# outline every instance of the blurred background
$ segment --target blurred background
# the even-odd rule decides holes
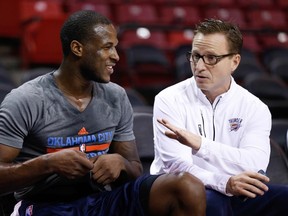
[[[87,9],[98,11],[111,19],[118,30],[119,43],[118,48],[120,59],[111,80],[126,88],[133,107],[141,105],[153,107],[154,97],[163,88],[192,76],[190,66],[185,57],[186,51],[190,50],[193,37],[193,28],[197,23],[205,18],[218,18],[235,22],[243,32],[244,42],[241,65],[233,75],[235,80],[266,103],[272,112],[273,119],[288,119],[288,0],[137,0],[11,0],[7,1],[1,0],[0,5],[0,103],[10,90],[31,79],[55,69],[60,65],[62,57],[59,35],[61,26],[69,14],[78,10]]]

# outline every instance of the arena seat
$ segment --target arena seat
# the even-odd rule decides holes
[[[87,1],[72,1],[72,2],[68,4],[68,9],[69,13],[72,13],[79,10],[93,10],[98,12],[102,14],[107,17],[114,22],[114,18],[112,10],[109,4],[107,3],[100,3],[93,1],[89,1],[85,0]]]
[[[154,158],[154,151],[153,130],[153,124],[152,120],[153,118],[153,114],[148,112],[135,112],[134,115],[134,121],[133,128],[135,136],[136,144],[139,156],[143,166],[144,173],[150,173],[150,166]]]
[[[247,10],[246,15],[249,24],[249,28],[256,30],[279,30],[283,29],[283,30],[287,29],[287,25],[286,16],[284,12],[282,10],[278,9],[254,9],[252,10]]]
[[[193,26],[201,20],[202,18],[200,14],[200,10],[196,7],[192,6],[180,5],[164,5],[159,8],[160,18],[159,18],[161,23],[165,25],[172,25]]]
[[[117,8],[115,11],[115,22],[119,25],[145,25],[149,24],[149,25],[153,24],[157,24],[159,23],[159,19],[157,11],[153,4],[147,4],[126,3],[118,5],[117,4]]]
[[[245,16],[241,9],[237,8],[227,7],[228,8],[222,7],[214,7],[212,8],[208,8],[204,11],[205,17],[210,18],[216,18],[227,21],[231,21],[238,25],[240,29],[246,29],[248,25],[246,21]]]
[[[59,16],[61,17],[56,17],[42,18],[26,26],[25,30],[21,39],[22,41],[21,54],[23,63],[22,64],[25,69],[34,65],[59,65],[62,60],[62,48],[59,35],[60,35],[60,30],[66,18],[65,16]]]

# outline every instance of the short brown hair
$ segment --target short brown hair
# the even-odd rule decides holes
[[[243,38],[238,26],[230,22],[220,20],[216,19],[205,19],[205,20],[197,25],[196,24],[196,28],[194,31],[194,35],[198,34],[196,33],[201,33],[205,35],[208,34],[218,33],[222,33],[226,36],[228,44],[228,48],[230,53],[241,53],[241,51],[243,43]]]

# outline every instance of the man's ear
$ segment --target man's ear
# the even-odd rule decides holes
[[[233,56],[233,60],[231,64],[231,70],[233,74],[235,70],[236,70],[240,63],[241,59],[241,58],[240,54],[235,54],[237,55]]]
[[[76,40],[73,40],[70,45],[71,51],[73,54],[79,57],[82,56],[83,46],[81,43]]]

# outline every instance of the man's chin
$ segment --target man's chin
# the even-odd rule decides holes
[[[108,80],[108,78],[106,79],[93,79],[93,81],[100,83],[106,84],[104,83],[108,83],[112,80],[109,78]]]

